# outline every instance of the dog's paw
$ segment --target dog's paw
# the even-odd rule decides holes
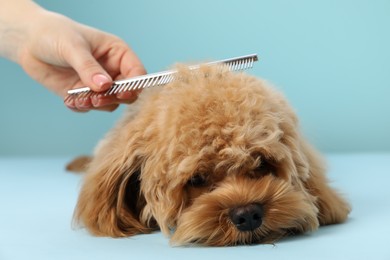
[[[329,189],[325,195],[324,191],[319,201],[320,210],[319,219],[321,225],[326,225],[342,223],[346,221],[350,212],[351,212],[351,207],[349,203],[337,192],[333,190]]]

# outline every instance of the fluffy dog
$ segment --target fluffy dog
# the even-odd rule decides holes
[[[75,212],[75,219],[96,236],[123,237],[160,230],[170,238],[174,246],[195,243],[214,246],[260,243],[271,243],[288,235],[316,230],[319,226],[345,221],[350,210],[348,203],[328,185],[322,160],[303,138],[299,132],[297,117],[283,96],[263,81],[243,73],[233,73],[218,66],[204,66],[195,73],[179,67],[178,79],[166,86],[142,93],[136,104],[129,106],[129,110],[112,131],[101,141],[88,167]]]

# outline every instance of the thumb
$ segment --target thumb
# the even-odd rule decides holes
[[[67,61],[73,68],[78,74],[83,84],[90,88],[96,92],[100,92],[106,90],[110,87],[112,83],[112,79],[108,73],[101,66],[92,55],[88,48],[82,48],[84,49],[79,49],[74,53],[68,57]]]

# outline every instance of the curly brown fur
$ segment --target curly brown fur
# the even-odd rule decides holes
[[[176,245],[195,243],[218,246],[257,243],[269,243],[292,233],[312,231],[322,225],[344,222],[350,210],[348,203],[328,185],[323,164],[319,156],[300,135],[297,117],[283,96],[263,81],[242,73],[232,73],[218,67],[202,67],[195,73],[179,67],[179,79],[166,86],[142,94],[137,105],[131,105],[126,115],[98,146],[96,153],[88,168],[75,213],[75,219],[80,222],[94,235],[120,237],[151,232],[158,229],[171,238],[172,243]],[[232,217],[232,209],[246,209],[246,205],[254,205],[261,210],[260,225],[242,228]]]

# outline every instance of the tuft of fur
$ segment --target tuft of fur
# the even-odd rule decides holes
[[[89,156],[80,156],[74,159],[66,165],[66,170],[69,171],[77,173],[81,173],[86,171],[90,162],[92,161],[92,158]]]
[[[122,119],[107,135],[97,147],[94,157],[88,165],[87,171],[75,211],[75,220],[86,227],[92,234],[102,236],[121,237],[160,230],[170,238],[173,245],[193,243],[216,246],[258,243],[271,243],[285,236],[299,232],[313,231],[322,225],[345,222],[351,207],[337,192],[328,185],[323,161],[318,154],[304,139],[299,132],[298,119],[283,95],[262,80],[243,73],[233,73],[219,67],[205,66],[194,72],[179,66],[178,79],[164,87],[143,92],[136,105],[131,105]],[[261,226],[252,231],[239,231],[230,219],[228,212],[233,208],[252,203],[262,204],[264,213]],[[193,184],[202,179],[201,185]]]

